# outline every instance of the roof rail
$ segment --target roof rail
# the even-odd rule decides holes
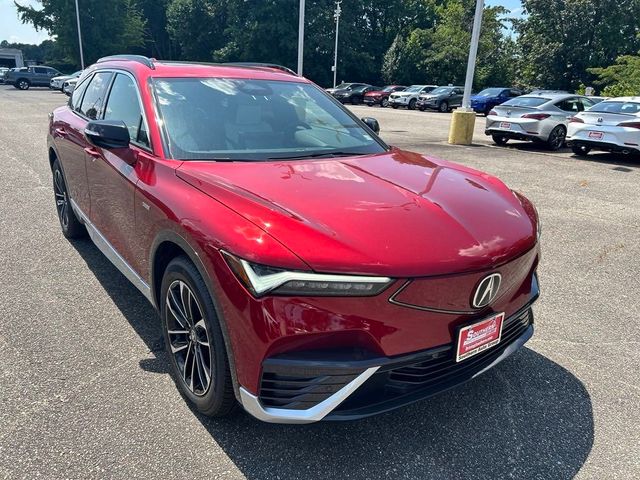
[[[226,63],[222,63],[221,65],[242,67],[255,68],[268,68],[280,70],[295,76],[297,76],[296,72],[289,68],[281,65],[269,63],[249,62],[230,62]]]
[[[132,61],[140,63],[148,67],[148,68],[155,69],[154,65],[153,60],[145,56],[141,55],[117,54],[119,55],[112,55],[104,57],[98,59],[96,63],[101,63],[111,61]]]

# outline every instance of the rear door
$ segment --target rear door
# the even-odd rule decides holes
[[[37,86],[48,86],[50,78],[49,75],[49,69],[45,67],[33,67],[34,74],[31,80],[32,85]]]
[[[95,226],[134,270],[139,271],[138,265],[140,260],[137,256],[134,206],[135,189],[139,178],[137,158],[141,155],[150,155],[151,151],[147,133],[146,121],[142,113],[142,108],[137,85],[133,77],[123,72],[116,72],[108,91],[108,96],[101,117],[110,120],[121,120],[126,124],[131,140],[129,148],[119,149],[107,149],[92,147],[87,150],[87,172],[91,201],[91,218]]]

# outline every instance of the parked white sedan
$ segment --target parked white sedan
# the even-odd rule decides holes
[[[566,141],[576,155],[585,156],[593,149],[626,154],[640,152],[640,97],[620,97],[606,100],[597,104],[588,110],[580,113],[570,119]]]

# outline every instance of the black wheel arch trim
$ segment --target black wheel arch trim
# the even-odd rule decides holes
[[[149,262],[150,267],[149,276],[149,284],[151,288],[151,295],[154,300],[154,307],[160,316],[160,307],[157,303],[161,281],[159,286],[155,280],[156,276],[154,269],[155,260],[158,249],[162,244],[167,242],[175,244],[184,252],[194,265],[203,279],[211,297],[214,308],[220,325],[228,359],[235,397],[240,403],[240,385],[238,381],[233,348],[230,339],[228,328],[217,299],[214,287],[213,282],[201,258],[200,249],[195,247],[186,239],[178,233],[172,230],[164,230],[157,234],[154,240],[150,251]]]

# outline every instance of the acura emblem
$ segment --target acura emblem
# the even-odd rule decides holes
[[[598,124],[603,123],[603,118],[601,117],[597,119],[597,122]]]
[[[501,275],[497,272],[486,277],[481,281],[476,289],[472,303],[473,308],[479,309],[488,306],[497,296],[501,282]]]

